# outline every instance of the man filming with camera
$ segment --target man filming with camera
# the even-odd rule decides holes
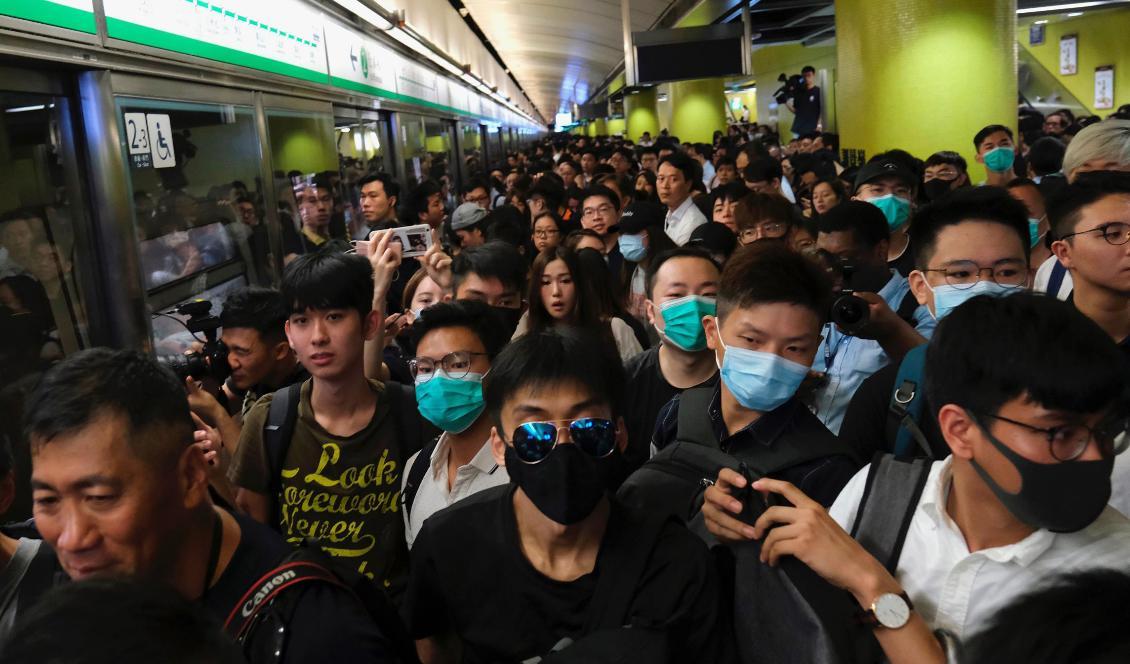
[[[804,87],[794,86],[789,91],[791,95],[786,102],[787,109],[795,115],[791,130],[795,138],[817,131],[821,117],[821,90],[815,83],[816,72],[812,66],[805,66],[802,70]]]
[[[905,352],[929,338],[936,322],[925,307],[920,305],[910,290],[908,280],[886,264],[890,233],[885,217],[876,206],[859,201],[847,201],[819,216],[816,248],[838,282],[839,297],[835,298],[813,366],[824,378],[813,396],[816,415],[831,432],[838,434],[851,397],[865,379],[892,361],[900,361]]]

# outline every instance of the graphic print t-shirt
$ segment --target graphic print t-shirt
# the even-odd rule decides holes
[[[281,493],[277,498],[280,509],[279,531],[288,542],[296,544],[306,538],[315,538],[328,554],[344,560],[397,596],[406,582],[407,556],[399,498],[403,463],[416,450],[402,449],[396,415],[391,411],[387,394],[380,382],[371,382],[372,389],[379,395],[373,418],[365,428],[350,437],[332,435],[317,424],[310,402],[312,383],[309,379],[302,386],[297,423],[281,469]],[[270,490],[263,434],[271,398],[268,394],[251,409],[245,419],[240,444],[228,474],[236,485],[266,495]]]

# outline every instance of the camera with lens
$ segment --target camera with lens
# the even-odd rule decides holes
[[[860,265],[822,250],[816,254],[833,279],[835,295],[828,318],[846,334],[855,335],[866,327],[870,321],[870,306],[868,302],[855,294],[861,292],[876,293],[885,286],[892,276],[887,266],[876,266]]]
[[[199,341],[197,334],[203,334],[204,340],[200,349],[191,351],[182,355],[166,356],[161,362],[183,380],[190,377],[200,381],[210,377],[221,384],[231,374],[231,369],[227,359],[228,350],[225,344],[218,337],[218,331],[221,325],[218,317],[211,314],[212,303],[207,300],[195,300],[176,306],[175,314],[188,317],[187,321],[181,321],[188,331]]]
[[[774,92],[773,96],[777,104],[785,104],[789,98],[794,98],[802,92],[806,87],[803,75],[797,74],[789,76],[781,74],[778,79],[783,85]]]

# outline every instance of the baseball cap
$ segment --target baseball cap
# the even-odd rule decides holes
[[[618,229],[620,233],[635,235],[650,227],[663,227],[666,216],[666,208],[655,203],[644,201],[635,201],[626,207],[620,218]]]
[[[870,162],[861,167],[856,177],[854,187],[856,191],[863,185],[878,178],[892,176],[897,177],[910,187],[916,187],[918,183],[918,178],[904,166],[897,161],[889,159],[883,159]]]
[[[482,221],[489,212],[476,203],[467,202],[462,204],[456,208],[451,217],[450,224],[452,230],[461,230],[473,226]]]
[[[737,237],[730,229],[723,224],[715,222],[707,222],[696,227],[693,231],[688,242],[688,246],[697,247],[705,250],[709,253],[729,256],[736,247]]]

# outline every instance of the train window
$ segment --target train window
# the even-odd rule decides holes
[[[483,125],[475,124],[461,124],[462,136],[462,141],[461,145],[463,154],[465,171],[469,177],[476,177],[482,174],[485,163],[485,157],[483,151]]]
[[[118,103],[129,160],[135,223],[144,282],[151,311],[162,312],[189,298],[200,297],[226,283],[270,284],[274,276],[263,207],[264,203],[260,182],[259,146],[252,107],[152,100],[121,97]],[[175,331],[154,323],[154,341],[158,354],[182,352],[189,340],[179,329]]]
[[[346,241],[351,234],[346,225],[352,221],[353,214],[347,215],[347,198],[343,195],[338,155],[333,142],[334,124],[332,116],[327,114],[269,109],[266,115],[271,148],[272,168],[276,185],[277,202],[282,233],[284,262],[288,262],[298,255],[319,247],[329,240]]]
[[[404,160],[406,179],[405,184],[409,190],[413,188],[424,179],[434,179],[450,191],[456,191],[460,183],[456,180],[458,169],[454,167],[454,122],[437,118],[402,113],[398,114],[401,130],[400,154]]]
[[[368,228],[360,214],[360,193],[357,183],[367,175],[391,171],[392,164],[389,158],[388,123],[386,119],[370,120],[351,118],[336,118],[335,123],[335,137],[339,163],[345,221],[351,236],[360,239],[368,233]]]

